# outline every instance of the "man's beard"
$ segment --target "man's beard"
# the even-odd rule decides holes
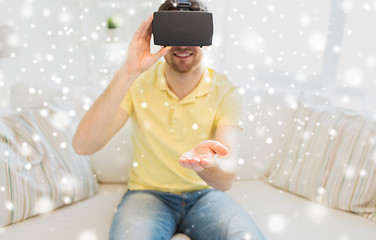
[[[187,73],[191,71],[195,66],[195,62],[193,61],[189,63],[180,64],[176,61],[173,61],[173,59],[170,63],[170,61],[166,59],[166,61],[175,72],[182,73]]]
[[[165,55],[165,59],[167,63],[171,68],[173,70],[178,73],[187,73],[191,71],[201,64],[200,56],[201,56],[200,50],[184,47],[175,47],[167,58]],[[175,53],[180,51],[181,52],[189,52],[193,54],[187,59],[186,60],[177,58],[175,54]]]

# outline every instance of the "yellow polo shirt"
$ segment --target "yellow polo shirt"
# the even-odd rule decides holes
[[[224,76],[206,67],[200,82],[192,92],[181,100],[168,88],[164,74],[165,62],[158,62],[141,75],[133,84],[121,103],[120,107],[128,113],[132,122],[132,138],[134,163],[129,175],[128,187],[132,190],[154,190],[175,193],[211,188],[192,170],[184,168],[178,162],[180,155],[189,150],[202,141],[214,138],[216,127],[220,125],[226,125],[241,126],[244,110],[244,102],[236,87]]]

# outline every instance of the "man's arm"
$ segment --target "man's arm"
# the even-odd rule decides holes
[[[236,162],[237,156],[237,147],[239,136],[241,130],[240,128],[228,125],[222,125],[217,128],[215,134],[215,141],[205,141],[198,144],[191,150],[183,154],[179,159],[180,164],[184,167],[194,170],[206,183],[214,188],[222,191],[226,191],[230,189],[236,175],[237,166]]]
[[[127,122],[129,115],[119,107],[124,97],[137,77],[143,72],[152,66],[158,59],[166,54],[169,49],[168,47],[163,48],[155,54],[150,53],[150,43],[152,31],[152,26],[153,14],[147,20],[142,23],[134,35],[129,45],[126,59],[123,65],[104,92],[100,96],[81,120],[72,142],[73,147],[76,153],[83,155],[90,155],[102,148],[123,125]]]

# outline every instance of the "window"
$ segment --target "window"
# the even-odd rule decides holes
[[[244,87],[259,85],[275,85],[282,88],[288,88],[303,89],[307,91],[315,91],[328,98],[335,104],[342,107],[360,110],[376,110],[371,104],[365,104],[373,100],[376,87],[376,32],[369,29],[376,20],[376,0],[363,0],[359,1],[345,0],[319,0],[315,1],[297,0],[287,0],[253,1],[247,0],[227,1],[211,0],[208,7],[215,15],[215,28],[214,45],[209,52],[208,62],[213,64],[218,71],[225,71],[234,82]]]

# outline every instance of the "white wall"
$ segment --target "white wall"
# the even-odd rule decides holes
[[[0,101],[2,108],[7,105],[9,87],[17,81],[44,82],[52,82],[57,84],[62,88],[67,84],[78,84],[83,85],[96,84],[103,89],[123,60],[127,47],[127,42],[142,20],[152,13],[153,5],[147,4],[147,1],[123,1],[128,5],[124,5],[120,0],[114,7],[106,1],[87,0],[0,0],[0,25],[12,25],[19,37],[20,47],[19,54],[14,58],[0,59]],[[105,22],[110,16],[121,16],[124,23],[119,36],[119,43],[108,44]]]
[[[226,23],[228,35],[224,41],[224,51],[225,59],[222,65],[232,79],[239,82],[245,88],[253,87],[278,90],[297,90],[302,89],[313,92],[328,98],[337,105],[347,108],[368,111],[375,115],[376,111],[375,97],[376,89],[376,32],[372,30],[372,26],[376,19],[376,0],[370,0],[353,1],[349,0],[319,0],[315,1],[301,0],[272,0],[266,1],[239,0],[235,1],[227,1],[227,19]]]
[[[376,0],[315,0],[271,0],[267,1],[245,0],[207,0],[209,8],[214,14],[215,26],[214,45],[208,50],[205,62],[216,70],[224,72],[238,85],[246,89],[258,88],[280,90],[309,90],[332,99],[336,104],[343,107],[376,112],[375,96],[376,84],[376,33],[371,26],[376,20]],[[21,44],[20,55],[13,59],[0,59],[0,101],[5,104],[7,88],[16,81],[55,82],[63,85],[69,83],[82,84],[96,84],[102,88],[106,86],[122,62],[131,36],[143,19],[156,10],[162,1],[129,0],[0,0],[0,24],[14,25],[19,35]],[[104,24],[107,16],[121,16],[123,22],[120,35],[120,43],[106,44],[107,32]],[[153,51],[159,48],[153,46]]]

